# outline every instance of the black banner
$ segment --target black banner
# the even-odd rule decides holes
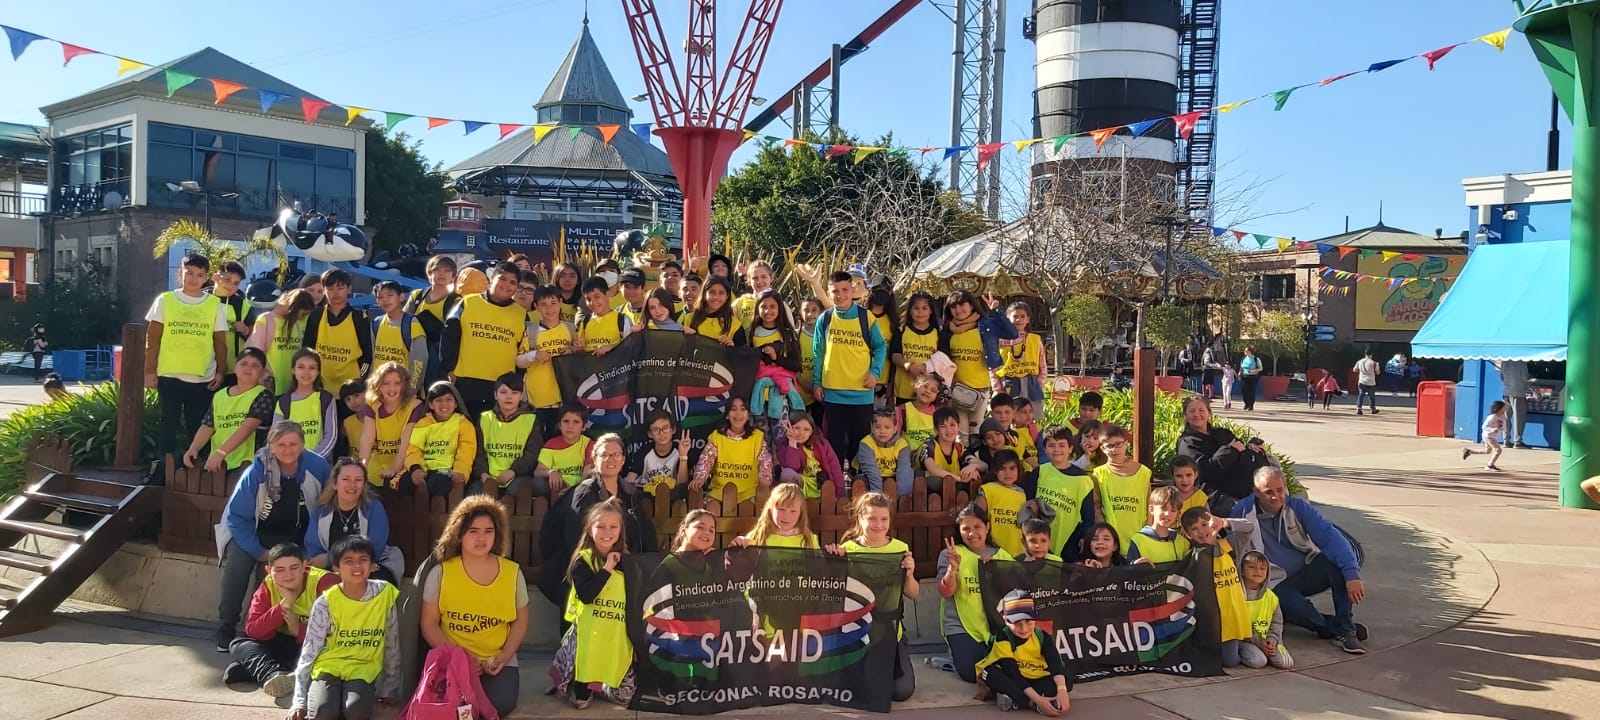
[[[881,713],[890,709],[904,577],[899,554],[859,554],[837,557],[808,549],[748,548],[687,555],[629,555],[624,562],[629,608],[628,629],[635,653],[636,693],[629,709],[694,715],[789,703],[825,704]]]
[[[749,402],[759,354],[751,348],[726,348],[712,339],[665,330],[649,330],[629,336],[602,357],[580,354],[557,357],[553,365],[562,397],[590,409],[590,434],[615,432],[623,436],[630,453],[646,441],[644,418],[653,412],[661,409],[671,413],[681,428],[691,430],[697,449],[721,420],[729,397],[738,396]]]
[[[1041,629],[1054,638],[1056,647],[1076,683],[1118,675],[1153,672],[1195,677],[1222,676],[1219,641],[1220,623],[1210,555],[1159,565],[1134,565],[1095,570],[1051,561],[985,563],[980,571],[983,595],[992,628],[1002,626],[995,607],[1006,592],[1019,588],[1032,592]]]

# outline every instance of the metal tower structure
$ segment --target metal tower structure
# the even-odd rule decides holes
[[[792,138],[805,139],[808,133],[828,143],[840,124],[841,75],[840,68],[843,62],[842,45],[834,44],[830,52],[825,82],[810,82],[804,80],[792,90]]]
[[[730,156],[743,140],[743,125],[783,0],[751,0],[740,32],[721,73],[716,72],[717,48],[715,0],[688,0],[688,35],[684,42],[685,70],[681,78],[664,35],[654,0],[621,0],[658,129],[684,197],[683,245],[686,252],[705,257],[710,249],[710,200],[725,174]]]
[[[1219,12],[1220,0],[1184,0],[1180,33],[1178,85],[1178,113],[1188,113],[1207,110],[1216,106],[1218,79]],[[1179,139],[1177,150],[1177,189],[1189,216],[1197,225],[1210,226],[1212,218],[1213,187],[1215,180],[1215,113],[1206,113],[1200,116],[1188,141]]]
[[[994,154],[983,168],[979,167],[977,146],[1001,142],[1006,11],[1006,0],[929,0],[954,23],[951,96],[951,146],[967,148],[949,158],[948,186],[991,217],[999,217],[1001,152]]]

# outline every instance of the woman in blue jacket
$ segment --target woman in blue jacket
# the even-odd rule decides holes
[[[403,563],[398,562],[397,551],[387,545],[389,525],[385,508],[370,489],[371,485],[366,481],[365,468],[353,458],[340,458],[333,467],[332,480],[322,492],[311,514],[304,538],[304,546],[311,565],[329,569],[328,550],[345,537],[362,536],[372,542],[380,555],[373,560],[379,565],[371,577],[398,585],[398,575],[403,574]]]
[[[958,290],[950,294],[945,302],[943,323],[939,332],[938,347],[956,366],[954,381],[956,386],[951,393],[951,407],[957,410],[965,432],[970,435],[977,432],[978,424],[984,419],[996,381],[993,372],[1004,364],[999,345],[1002,340],[1015,340],[1018,336],[1016,328],[1000,311],[1000,301],[992,296],[984,296],[985,305],[981,305],[971,292]]]
[[[216,649],[227,653],[229,644],[236,637],[245,597],[253,588],[255,573],[262,571],[268,548],[280,543],[299,543],[305,534],[309,509],[315,506],[329,478],[330,468],[325,460],[306,449],[303,428],[294,421],[279,421],[268,431],[266,447],[258,450],[240,477],[228,500],[218,538],[218,544],[223,564]]]

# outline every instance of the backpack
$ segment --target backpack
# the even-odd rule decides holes
[[[422,676],[410,701],[399,716],[400,720],[456,720],[459,716],[457,710],[463,705],[471,705],[475,717],[491,720],[499,720],[498,713],[483,691],[476,665],[462,648],[455,646],[442,646],[428,651]]]
[[[859,322],[861,334],[864,342],[868,342],[867,340],[870,330],[870,326],[867,316],[869,313],[867,309],[857,306],[858,311],[857,318]],[[818,319],[818,326],[825,335],[833,317],[837,312],[837,308],[830,308]],[[884,339],[885,343],[889,340]]]
[[[413,328],[418,322],[416,317],[411,312],[404,312],[401,319],[400,328],[402,339],[402,345],[409,351],[413,333]],[[380,326],[386,315],[379,315],[371,318],[372,330],[372,336],[375,340]]]

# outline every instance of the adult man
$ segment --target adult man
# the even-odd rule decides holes
[[[1364,414],[1361,408],[1362,399],[1366,397],[1373,415],[1380,413],[1376,407],[1376,396],[1377,384],[1380,367],[1377,362],[1373,359],[1371,350],[1366,350],[1362,359],[1357,362],[1353,368],[1358,375],[1358,395],[1356,403],[1358,416]]]
[[[865,318],[866,309],[855,304],[853,277],[849,272],[838,271],[830,277],[829,296],[834,306],[819,318],[812,339],[816,367],[820,369],[814,382],[814,396],[821,402],[829,441],[838,458],[850,458],[861,441],[870,431],[874,393],[886,361],[887,345],[876,325]]]
[[[157,438],[158,459],[179,449],[179,438],[192,438],[199,428],[211,401],[211,393],[221,386],[223,376],[229,369],[219,367],[219,358],[225,359],[228,327],[226,312],[219,298],[203,291],[210,269],[209,260],[204,256],[192,252],[181,259],[179,273],[180,289],[163,293],[156,298],[147,313],[145,387],[157,389],[161,415]]]
[[[455,384],[465,403],[468,417],[475,418],[494,407],[494,389],[496,380],[503,375],[516,370],[516,355],[525,335],[527,312],[514,301],[521,274],[516,265],[506,262],[495,266],[487,291],[464,297],[446,321],[441,342],[441,369]]]
[[[1495,364],[1501,373],[1503,388],[1503,396],[1509,408],[1512,421],[1508,444],[1517,448],[1529,448],[1523,438],[1527,417],[1526,397],[1530,380],[1527,363],[1522,361],[1507,361]]]
[[[1349,540],[1307,500],[1289,496],[1283,471],[1274,467],[1262,467],[1254,475],[1254,495],[1237,502],[1231,516],[1252,520],[1258,528],[1249,541],[1250,548],[1265,554],[1271,565],[1268,581],[1278,598],[1285,620],[1314,632],[1347,653],[1360,654],[1365,652],[1362,642],[1369,635],[1365,625],[1353,621],[1353,605],[1363,601],[1365,591],[1357,558]],[[1333,614],[1322,614],[1308,598],[1326,590],[1332,592]]]

